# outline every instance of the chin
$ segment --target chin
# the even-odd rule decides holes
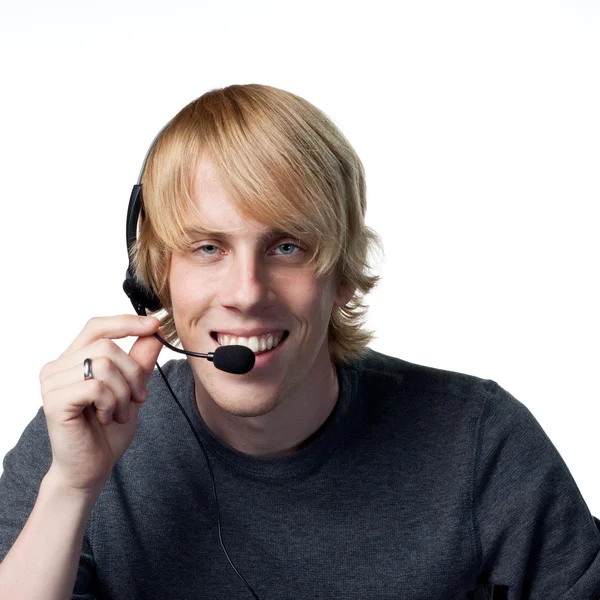
[[[222,410],[236,417],[258,417],[266,415],[276,409],[279,405],[278,400],[274,398],[260,401],[249,401],[247,397],[235,399],[230,397],[226,398],[215,397],[214,401]]]
[[[196,378],[197,391],[200,391],[201,396],[197,396],[197,401],[206,406],[213,405],[223,412],[236,417],[259,417],[275,411],[286,396],[287,385],[284,377],[280,375],[276,380],[261,380],[253,377],[250,383],[248,376],[227,374],[217,370],[209,363],[197,365]]]

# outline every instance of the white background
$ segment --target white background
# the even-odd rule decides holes
[[[369,192],[368,223],[381,233],[385,250],[381,284],[371,297],[370,325],[379,332],[372,348],[418,363],[494,379],[530,409],[563,456],[593,514],[600,517],[599,366],[598,204],[600,188],[600,3],[591,0],[466,2],[315,0],[291,3],[267,1],[217,3],[176,1],[2,2],[0,18],[1,309],[3,391],[0,400],[0,457],[6,454],[41,405],[38,377],[41,367],[64,351],[91,316],[133,312],[121,288],[126,265],[125,218],[128,199],[146,151],[155,134],[180,108],[209,89],[236,83],[263,83],[295,92],[324,110],[347,135],[365,164]],[[175,355],[163,350],[161,363]]]

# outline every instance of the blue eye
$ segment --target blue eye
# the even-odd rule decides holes
[[[299,250],[299,248],[296,244],[290,243],[282,243],[276,248],[278,249],[282,249],[282,254],[285,255],[290,255],[294,254],[293,250],[295,249]]]
[[[197,248],[195,252],[201,252],[202,254],[209,255],[214,255],[218,249],[217,246],[210,244],[211,245],[206,245],[200,246]]]

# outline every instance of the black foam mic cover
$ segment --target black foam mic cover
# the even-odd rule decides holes
[[[248,372],[254,367],[255,361],[255,356],[253,351],[248,347],[236,345],[230,346],[221,346],[216,349],[212,358],[215,367],[226,372],[237,374],[244,374]]]

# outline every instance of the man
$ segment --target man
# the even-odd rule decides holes
[[[520,598],[594,599],[600,596],[600,533],[564,462],[529,410],[493,381],[416,365],[368,350],[362,299],[376,283],[367,259],[378,238],[363,224],[366,207],[363,167],[347,140],[320,110],[293,94],[265,86],[247,85],[211,91],[181,110],[153,145],[142,178],[144,213],[132,258],[136,276],[159,300],[160,331],[170,343],[179,340],[186,350],[216,352],[221,345],[248,345],[256,355],[255,368],[244,374],[226,373],[197,357],[165,364],[165,383],[152,370],[161,347],[155,336],[159,320],[128,315],[92,319],[62,356],[46,365],[40,375],[44,406],[5,460],[0,497],[0,598],[159,599],[173,598],[414,599]],[[129,335],[139,336],[128,356],[111,341]],[[181,400],[201,447],[191,435],[171,399]]]

